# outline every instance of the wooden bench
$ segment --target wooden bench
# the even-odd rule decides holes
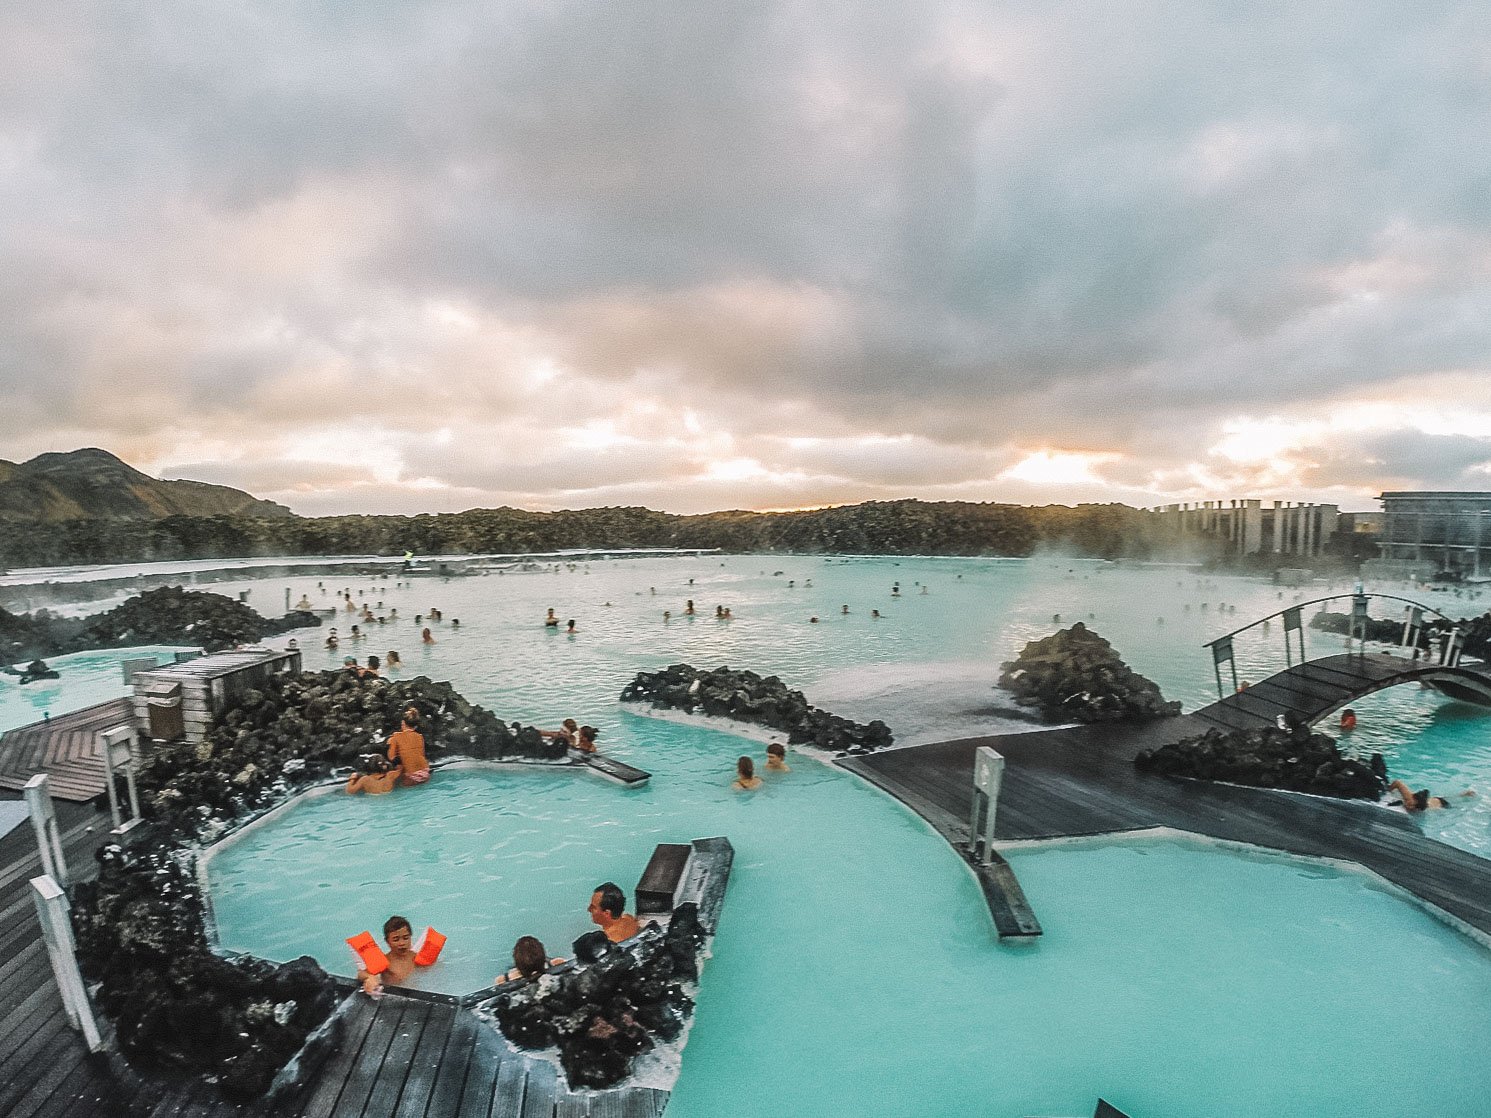
[[[650,780],[650,773],[601,754],[570,750],[569,755],[572,760],[583,764],[597,772],[630,787],[637,787]]]
[[[637,915],[671,913],[674,909],[678,893],[683,881],[693,849],[690,844],[665,843],[657,845],[636,887],[635,894],[635,910]]]

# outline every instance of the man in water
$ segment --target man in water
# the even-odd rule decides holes
[[[591,898],[588,910],[591,919],[612,943],[619,943],[639,933],[640,927],[635,916],[625,913],[625,893],[613,882],[606,882],[596,888]]]
[[[430,778],[430,768],[426,756],[424,738],[416,728],[418,715],[411,710],[406,710],[401,717],[401,728],[388,738],[388,759],[402,768],[402,783],[410,786],[426,783]]]

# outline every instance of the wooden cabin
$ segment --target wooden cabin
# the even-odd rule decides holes
[[[135,727],[143,737],[161,741],[185,740],[200,743],[214,719],[230,708],[238,698],[276,675],[301,672],[301,652],[260,649],[244,649],[208,655],[134,674],[133,697]]]

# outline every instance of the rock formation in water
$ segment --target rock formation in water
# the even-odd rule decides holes
[[[529,1049],[556,1047],[571,1089],[613,1087],[631,1074],[633,1058],[651,1049],[657,1041],[673,1041],[681,1034],[694,1004],[686,986],[698,978],[698,954],[706,936],[693,903],[686,903],[676,909],[665,933],[648,930],[623,945],[611,945],[598,935],[594,959],[576,962],[561,972],[524,983],[510,994],[500,994],[493,1010],[500,1030],[514,1045]]]
[[[249,692],[217,721],[203,742],[160,743],[150,748],[138,780],[153,817],[173,830],[194,838],[211,837],[245,815],[257,812],[373,752],[383,753],[405,710],[417,709],[430,760],[456,755],[485,760],[504,758],[559,759],[565,757],[565,744],[541,736],[536,728],[507,723],[461,696],[449,683],[427,679],[391,680],[343,670],[272,677],[259,688]]]
[[[299,628],[320,626],[319,615],[295,610],[279,618],[266,618],[243,602],[210,592],[184,590],[180,587],[164,587],[141,593],[111,610],[80,619],[59,617],[43,610],[27,615],[14,615],[0,608],[0,660],[13,663],[34,657],[49,657],[70,652],[155,644],[199,646],[211,652]]]
[[[1268,788],[1275,788],[1335,797],[1377,800],[1387,787],[1387,774],[1381,753],[1374,753],[1367,762],[1343,756],[1334,740],[1297,721],[1289,729],[1269,728],[1229,732],[1212,730],[1151,751],[1141,751],[1133,762],[1140,771]]]
[[[1109,642],[1079,622],[1068,628],[1027,644],[1014,661],[1003,663],[998,685],[1012,693],[1020,704],[1038,708],[1045,719],[1054,722],[1074,721],[1083,723],[1145,720],[1179,715],[1180,703],[1165,701],[1157,684],[1132,671],[1119,657]]]
[[[837,752],[864,753],[893,744],[891,730],[879,719],[863,725],[811,706],[800,691],[791,690],[776,676],[762,677],[752,671],[733,671],[726,667],[703,672],[687,664],[676,664],[656,673],[640,672],[621,694],[622,702],[647,702],[655,707],[734,719],[781,732],[791,744],[809,744]]]
[[[111,844],[100,849],[98,878],[72,888],[73,917],[80,967],[90,980],[98,981],[97,1004],[113,1021],[121,1051],[131,1063],[145,1072],[217,1076],[222,1094],[236,1101],[262,1096],[279,1070],[329,1016],[340,997],[335,984],[314,960],[305,956],[282,966],[254,959],[227,960],[210,951],[204,929],[202,900],[188,859],[140,843],[129,850]]]

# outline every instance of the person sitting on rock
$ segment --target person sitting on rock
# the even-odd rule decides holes
[[[349,674],[357,678],[361,679],[365,673],[365,669],[360,666],[355,658],[356,657],[348,656],[343,659],[343,669]]]
[[[412,926],[406,917],[395,915],[388,918],[383,927],[383,934],[387,948],[385,953],[389,967],[380,975],[373,975],[360,968],[356,977],[362,982],[363,990],[371,994],[380,989],[384,982],[399,985],[406,983],[416,969],[416,954],[413,948]]]
[[[641,928],[635,916],[625,913],[625,893],[613,882],[605,882],[596,888],[591,897],[588,911],[591,919],[612,943],[619,943],[637,934]]]
[[[762,786],[762,779],[755,775],[753,760],[748,756],[741,756],[737,763],[737,775],[731,786],[733,790],[756,790]]]
[[[425,740],[417,728],[417,715],[411,718],[411,711],[406,710],[402,715],[400,729],[388,738],[388,759],[402,768],[402,783],[408,786],[423,784],[429,781],[431,773],[425,750]]]
[[[365,772],[355,773],[349,778],[346,788],[348,794],[364,793],[371,795],[380,795],[390,793],[396,785],[401,774],[401,770],[381,756],[373,755],[368,759]]]
[[[537,978],[551,966],[559,966],[567,961],[561,957],[549,958],[543,943],[533,936],[523,936],[516,941],[513,950],[514,967],[494,980],[494,985],[500,985],[506,982]]]
[[[791,771],[785,760],[786,753],[784,744],[777,742],[773,742],[767,745],[766,752],[767,757],[766,764],[766,771],[786,772]]]

